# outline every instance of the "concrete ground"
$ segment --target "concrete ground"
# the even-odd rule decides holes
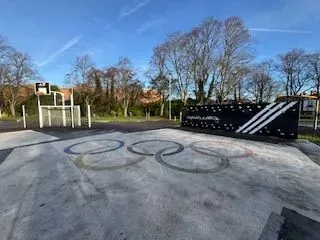
[[[224,239],[258,239],[271,212],[280,213],[283,207],[287,207],[315,220],[320,221],[320,167],[294,145],[268,143],[188,132],[175,129],[160,129],[136,132],[98,131],[89,130],[70,133],[70,139],[66,133],[60,134],[26,131],[0,133],[0,239]]]

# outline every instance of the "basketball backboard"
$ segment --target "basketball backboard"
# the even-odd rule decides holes
[[[39,83],[35,83],[35,94],[38,95],[50,95],[51,93],[50,84],[47,82],[37,82]]]

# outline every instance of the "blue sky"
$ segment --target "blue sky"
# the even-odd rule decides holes
[[[115,64],[120,56],[128,56],[141,72],[146,69],[154,47],[166,38],[168,34],[177,31],[186,31],[198,24],[207,16],[212,16],[219,19],[224,19],[230,16],[238,16],[242,18],[246,26],[251,29],[252,34],[257,41],[255,45],[257,61],[275,56],[292,48],[304,48],[310,51],[320,50],[320,0],[314,0],[156,0],[33,0],[0,0],[0,34],[8,39],[11,44],[18,49],[28,53],[39,67],[39,72],[49,82],[63,85],[65,73],[70,71],[72,63],[77,56],[87,53],[91,54],[97,66],[104,66]]]

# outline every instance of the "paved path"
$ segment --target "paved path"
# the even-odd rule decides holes
[[[128,132],[106,130],[102,131],[93,130],[77,131],[67,134],[53,132],[49,134],[30,131],[16,132],[11,136],[10,142],[3,142],[0,153],[6,151],[7,157],[0,165],[0,230],[2,239],[222,239],[236,239],[257,240],[272,212],[280,213],[284,206],[316,220],[320,221],[320,167],[295,147],[284,144],[274,144],[168,129]],[[0,133],[0,138],[8,135],[8,133]]]

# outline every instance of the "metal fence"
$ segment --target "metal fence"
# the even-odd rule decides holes
[[[317,121],[317,126],[315,126],[315,116],[309,115],[305,115],[301,114],[299,120],[299,127],[317,128],[320,128],[320,115],[318,116]]]
[[[60,110],[53,106],[49,109],[48,106],[42,106],[41,111],[42,115],[39,115],[39,111],[36,111],[23,105],[21,108],[21,112],[17,112],[18,116],[14,117],[8,117],[0,118],[0,131],[5,131],[25,129],[53,128],[59,128],[67,127],[72,128],[70,109],[66,108],[65,115],[61,109],[64,108],[60,106]],[[90,106],[89,106],[85,116],[80,116],[80,106],[75,106],[74,117],[74,128],[91,128],[91,119]]]

